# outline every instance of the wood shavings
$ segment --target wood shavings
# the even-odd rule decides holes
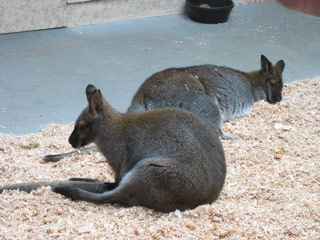
[[[118,205],[96,205],[84,202],[73,202],[51,191],[49,187],[39,189],[29,194],[17,191],[6,191],[0,195],[0,239],[181,239],[320,239],[320,188],[320,78],[300,81],[284,87],[283,100],[280,104],[272,105],[262,102],[257,103],[247,116],[224,124],[224,131],[235,138],[235,142],[223,141],[228,167],[226,183],[218,201],[210,205],[204,205],[192,210],[182,212],[178,211],[168,214],[158,213],[142,207],[125,208]],[[44,155],[69,151],[73,150],[66,141],[72,130],[72,125],[49,125],[41,133],[24,135],[0,134],[0,185],[34,181],[66,180],[72,177],[84,177],[112,181],[114,177],[111,169],[99,153],[94,153],[66,158],[56,163],[44,163],[42,159]],[[39,145],[33,148],[30,143]],[[31,146],[26,148],[19,146]]]

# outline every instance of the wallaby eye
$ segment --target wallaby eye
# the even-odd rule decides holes
[[[274,79],[271,79],[270,82],[270,83],[274,85],[278,82]]]
[[[79,121],[78,126],[80,130],[85,130],[88,126],[89,125],[84,122],[80,122]]]
[[[82,125],[78,128],[81,130],[85,130],[87,127],[87,125]]]
[[[270,81],[271,86],[275,87],[276,86],[278,85],[276,81]]]

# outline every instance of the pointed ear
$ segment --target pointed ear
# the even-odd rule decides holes
[[[275,66],[279,68],[281,70],[281,74],[283,71],[285,66],[285,62],[282,60],[281,60],[277,62]]]
[[[91,84],[89,84],[86,88],[86,94],[88,102],[90,103],[90,99],[92,94],[97,90],[95,86]]]
[[[261,69],[263,74],[267,74],[271,71],[272,67],[272,63],[263,55],[261,55]]]
[[[104,104],[104,100],[100,90],[96,89],[93,85],[88,85],[86,89],[87,101],[88,99],[90,113],[94,114],[95,115],[99,115],[102,109]]]

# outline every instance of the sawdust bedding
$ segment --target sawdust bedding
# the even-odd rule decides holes
[[[320,188],[320,78],[300,81],[284,87],[284,98],[282,104],[272,105],[262,102],[257,103],[247,116],[224,124],[224,130],[235,138],[235,142],[223,141],[227,162],[228,172],[225,185],[219,199],[213,204],[200,206],[196,209],[183,212],[178,211],[168,214],[158,213],[142,207],[125,208],[118,205],[96,205],[84,202],[74,202],[50,191],[50,188],[42,188],[29,194],[16,191],[6,191],[0,195],[0,239],[320,239]],[[111,169],[99,153],[94,153],[66,158],[57,163],[45,163],[41,160],[44,155],[58,153],[72,150],[67,141],[68,136],[72,130],[72,125],[48,125],[40,134],[16,135],[0,134],[0,185],[35,181],[66,180],[71,177],[86,177],[112,181],[113,177]]]

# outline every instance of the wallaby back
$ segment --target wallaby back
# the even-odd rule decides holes
[[[115,173],[116,183],[114,189],[103,193],[97,193],[89,192],[79,188],[57,187],[55,191],[76,200],[83,200],[98,203],[118,203],[131,206],[138,205],[147,207],[164,212],[173,211],[177,209],[183,210],[194,208],[202,204],[211,203],[217,199],[224,183],[226,172],[225,158],[223,148],[218,136],[210,127],[194,114],[177,108],[161,108],[140,113],[126,114],[121,114],[115,111],[103,98],[100,91],[90,84],[86,90],[89,106],[83,111],[76,122],[75,127],[70,137],[69,141],[73,147],[81,147],[93,141],[107,160]]]
[[[157,108],[170,107],[180,108],[194,113],[201,118],[215,131],[219,134],[219,125],[221,121],[219,110],[206,93],[203,84],[193,75],[183,70],[176,68],[172,68],[156,73],[147,79],[142,85],[133,98],[132,103],[127,112],[129,113],[140,112]]]

